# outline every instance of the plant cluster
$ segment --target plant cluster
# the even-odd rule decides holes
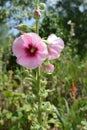
[[[6,41],[3,35],[7,32],[2,33],[1,40],[4,46],[0,46],[0,105],[0,130],[86,130],[87,128],[87,72],[86,74],[87,68],[87,55],[81,60],[74,45],[76,43],[78,43],[77,39],[73,38],[74,30],[74,26],[72,21],[67,22],[71,26],[70,32],[66,33],[68,32],[62,27],[64,26],[59,27],[59,30],[55,28],[53,32],[51,29],[44,33],[46,29],[48,29],[46,22],[46,18],[42,25],[42,30],[38,28],[38,23],[42,13],[45,6],[44,3],[38,4],[36,0],[36,7],[34,11],[34,17],[36,21],[36,26],[31,27],[24,24],[17,25],[15,28],[19,30],[23,34],[17,37],[15,41],[13,36],[6,37]],[[64,40],[68,39],[67,45],[65,45],[64,49],[59,58],[60,53],[63,48],[63,43],[62,39],[57,37],[58,33]],[[52,22],[55,23],[54,17],[49,23],[49,27]],[[48,32],[53,33],[55,33],[55,30],[57,30],[56,35],[52,34],[49,36]],[[40,36],[37,34],[40,30]],[[63,30],[66,36],[62,34]],[[58,21],[62,21],[59,17]],[[32,62],[29,61],[30,57]],[[54,27],[58,27],[55,24]],[[34,56],[40,56],[39,58]],[[37,61],[34,63],[35,59]],[[49,21],[49,17],[44,17],[48,18]],[[37,44],[38,41],[38,46]]]

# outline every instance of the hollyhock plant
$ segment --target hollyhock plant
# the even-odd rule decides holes
[[[26,24],[21,24],[17,26],[15,26],[15,28],[22,32],[31,32],[29,33],[25,33],[21,35],[17,38],[15,40],[12,47],[13,54],[15,55],[17,59],[17,63],[21,65],[22,66],[32,69],[38,68],[34,71],[34,73],[30,70],[28,75],[26,72],[26,76],[29,76],[28,78],[26,77],[27,81],[29,79],[29,84],[29,88],[25,88],[25,85],[21,84],[22,89],[30,90],[29,91],[28,93],[24,93],[25,97],[25,104],[23,105],[26,105],[30,107],[30,114],[26,115],[26,117],[23,123],[27,123],[26,121],[27,120],[29,115],[29,121],[31,121],[32,120],[32,124],[28,122],[27,128],[29,125],[29,129],[33,129],[33,130],[37,129],[38,130],[42,130],[51,129],[51,124],[50,126],[49,120],[53,120],[54,128],[55,130],[56,128],[56,122],[58,122],[58,119],[54,119],[55,114],[56,114],[54,110],[54,105],[51,105],[50,101],[48,101],[45,99],[49,96],[48,94],[53,90],[50,90],[47,86],[47,81],[43,72],[41,74],[41,71],[44,71],[49,73],[49,74],[54,71],[54,65],[49,61],[55,59],[59,57],[61,52],[64,47],[64,43],[62,39],[53,34],[50,35],[47,40],[41,39],[41,37],[39,35],[39,31],[40,25],[39,27],[40,19],[40,18],[45,7],[45,3],[41,3],[41,5],[39,0],[34,0],[35,7],[34,10],[33,15],[35,22],[35,24],[31,26],[27,26]],[[51,115],[51,111],[52,113],[52,117],[49,118],[49,111]],[[33,120],[32,119],[32,116],[35,117],[35,120]],[[30,100],[28,102],[27,98],[28,96]],[[28,83],[28,81],[27,84],[25,79],[25,81],[26,86]],[[22,128],[21,124],[19,129]],[[21,82],[23,82],[24,80],[22,81],[21,79]],[[33,106],[32,108],[32,104],[33,102]],[[20,124],[20,119],[19,122]],[[59,129],[59,124],[58,127]],[[31,99],[32,97],[32,101]],[[28,104],[29,102],[29,106]],[[44,117],[43,115],[44,113]]]
[[[41,71],[53,72],[54,70],[54,65],[53,64],[50,64],[46,65],[42,65],[41,67]]]
[[[46,58],[48,54],[47,47],[45,43],[43,42],[42,41],[40,37],[35,33],[24,33],[24,34],[17,38],[16,39],[13,44],[13,45],[12,49],[14,54],[17,58],[17,63],[25,67],[27,67],[33,69],[34,69],[42,64]]]
[[[59,57],[61,52],[64,47],[64,43],[62,39],[61,38],[56,36],[55,34],[51,34],[47,39],[48,43],[49,41],[48,48],[48,56],[49,60],[51,60],[55,59]]]

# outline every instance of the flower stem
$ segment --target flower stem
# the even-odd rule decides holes
[[[36,33],[39,34],[39,19],[36,19]]]
[[[36,33],[39,34],[39,19],[37,17],[36,22]],[[39,8],[39,0],[36,0],[36,10],[40,9]]]
[[[38,122],[41,128],[42,124],[42,118],[41,105],[41,101],[42,103],[41,98],[41,88],[40,75],[40,67],[38,67],[36,75],[37,82],[38,92]],[[39,19],[37,17],[36,22],[36,33],[39,34]],[[38,11],[39,7],[39,0],[36,0],[36,8]]]
[[[41,91],[40,92],[41,88],[40,75],[40,67],[38,67],[37,74],[37,79],[38,91],[38,121],[41,127],[42,125],[42,117],[41,108],[41,104],[42,100],[41,102],[41,96],[40,95],[42,94],[40,93]]]

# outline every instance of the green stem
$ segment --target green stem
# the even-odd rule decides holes
[[[39,19],[36,19],[36,33],[39,34]]]
[[[40,75],[40,67],[38,67],[37,74],[37,79],[38,91],[38,121],[41,127],[42,125],[42,115],[41,108],[41,104],[42,100],[41,102],[41,96],[40,95],[42,94],[40,93],[41,91],[40,92],[41,88]]]
[[[42,100],[41,102],[41,96],[39,95],[41,95],[40,91],[41,93],[41,88],[40,75],[40,67],[38,67],[37,71],[36,75],[37,73],[37,77],[35,78],[37,78],[37,82],[38,92],[38,121],[41,127],[42,125],[42,115],[41,108],[41,104]],[[39,19],[36,19],[36,33],[39,34]],[[36,0],[36,9],[39,9],[39,0]]]
[[[39,9],[39,0],[36,0],[36,9]]]

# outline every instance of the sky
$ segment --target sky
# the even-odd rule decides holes
[[[63,1],[61,0],[47,0],[46,3],[47,6],[55,6],[55,4],[59,1]],[[86,7],[87,9],[87,0],[83,0],[83,4],[79,6],[79,10],[82,12],[83,12]],[[23,21],[24,24],[28,24],[30,27],[33,23],[34,21],[35,23],[35,19],[33,18],[30,20]],[[19,31],[17,30],[13,27],[10,32],[10,33],[13,32],[14,32],[15,36]],[[9,4],[8,3],[8,5],[9,5]],[[85,8],[84,7],[85,5]]]

